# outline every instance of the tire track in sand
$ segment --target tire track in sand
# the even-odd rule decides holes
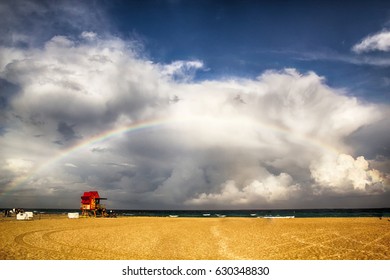
[[[312,248],[337,250],[338,252],[334,254],[326,255],[321,256],[326,259],[332,258],[336,256],[340,256],[345,255],[351,252],[355,252],[360,253],[380,256],[385,259],[387,256],[381,252],[377,252],[370,250],[361,250],[369,245],[373,244],[386,236],[390,234],[390,232],[368,243],[364,243],[357,239],[352,238],[352,236],[360,235],[355,232],[348,235],[341,235],[336,232],[330,232],[319,235],[315,237],[307,238],[301,238],[294,235],[290,235],[293,243],[299,243],[303,245],[299,248],[291,250],[287,250],[285,254],[292,254]],[[364,246],[360,248],[347,247],[343,247],[342,249],[335,247],[331,242],[343,240],[352,242],[359,243]],[[333,238],[330,238],[324,241],[319,241],[328,234],[333,235]],[[275,254],[271,254],[271,258],[272,256]],[[275,245],[275,247],[279,245]]]
[[[69,228],[61,228],[63,229],[47,230],[37,230],[25,232],[16,236],[14,239],[15,243],[23,247],[36,251],[47,252],[48,259],[49,258],[55,257],[57,260],[57,256],[62,256],[59,258],[66,258],[67,255],[71,255],[76,256],[80,259],[85,259],[85,256],[91,256],[91,254],[86,254],[85,251],[87,250],[91,252],[95,255],[100,253],[104,256],[104,250],[94,249],[83,246],[67,244],[65,243],[59,242],[52,238],[51,235],[75,229]],[[30,243],[27,239],[35,235],[36,244]]]
[[[35,235],[34,234],[47,231],[48,230],[33,230],[35,231],[31,231],[25,232],[16,236],[15,237],[14,239],[15,243],[23,247],[26,247],[31,249],[35,249],[48,251],[52,251],[57,252],[55,250],[37,246],[32,244],[25,241],[25,238],[31,235]]]
[[[41,252],[49,259],[107,259],[107,254],[110,250],[87,246],[79,244],[70,244],[56,240],[53,236],[55,234],[67,231],[75,231],[75,228],[62,228],[58,229],[49,229],[29,231],[15,236],[14,242],[20,246],[29,249],[30,253]],[[128,254],[124,254],[116,251],[112,251],[116,257],[125,259],[129,257]],[[35,243],[30,242],[27,238],[34,238]]]
[[[218,227],[218,225],[213,225],[210,230],[212,234],[212,236],[216,239],[216,243],[218,246],[218,251],[222,258],[233,259],[237,260],[248,259],[244,257],[236,254],[230,249],[228,244],[229,244],[226,239],[221,233]]]

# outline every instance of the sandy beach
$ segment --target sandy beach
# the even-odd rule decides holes
[[[214,260],[227,259],[242,260],[246,259],[293,260],[319,260],[323,259],[334,260],[390,259],[390,223],[387,218],[305,218],[283,219],[245,218],[192,218],[132,217],[68,219],[66,215],[43,215],[30,221],[18,221],[13,218],[0,218],[0,260],[85,260],[151,259],[164,260],[172,259],[181,260]]]

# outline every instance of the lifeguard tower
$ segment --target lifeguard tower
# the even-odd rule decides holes
[[[81,206],[82,216],[86,217],[93,216],[95,217],[100,216],[105,217],[107,214],[105,205],[101,204],[101,200],[105,200],[108,198],[104,198],[100,197],[98,192],[96,191],[90,191],[88,192],[84,192],[83,196],[81,196]]]

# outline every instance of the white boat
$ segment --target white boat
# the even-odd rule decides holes
[[[178,217],[178,215],[169,215],[170,218],[174,218]]]
[[[204,216],[210,216],[212,214],[206,213],[204,214],[202,215]]]

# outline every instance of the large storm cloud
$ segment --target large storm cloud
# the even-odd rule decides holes
[[[205,68],[201,61],[178,61],[165,65],[146,60],[129,43],[118,38],[102,38],[93,32],[83,32],[77,39],[56,35],[41,48],[18,49],[2,60],[1,78],[6,88],[13,88],[13,93],[8,95],[3,121],[4,131],[1,137],[3,190],[11,191],[7,200],[13,203],[20,193],[44,204],[47,197],[58,196],[65,205],[72,207],[70,200],[86,189],[98,189],[110,197],[112,207],[159,208],[235,208],[274,207],[310,204],[325,197],[368,196],[382,195],[388,191],[387,170],[377,170],[370,166],[376,157],[364,158],[346,139],[357,131],[381,122],[386,117],[386,110],[375,105],[360,102],[345,91],[327,86],[325,79],[312,72],[300,73],[294,69],[264,72],[255,79],[236,78],[200,81],[193,80],[194,73]],[[153,122],[146,129],[135,132],[120,133],[103,141],[94,142],[74,152],[63,152],[101,133],[142,121]],[[361,144],[358,137],[354,141],[355,145]]]

